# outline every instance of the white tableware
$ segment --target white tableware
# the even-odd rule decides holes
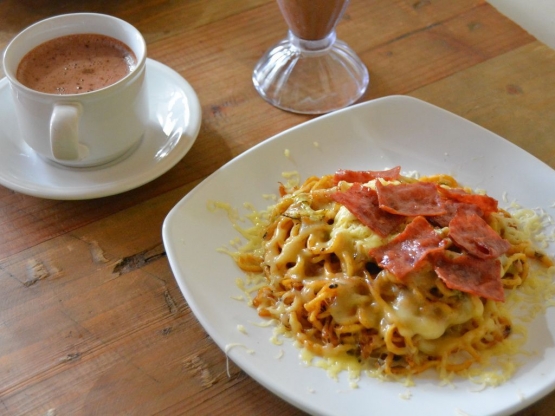
[[[91,13],[78,13],[57,16],[46,19],[32,25],[21,32],[8,44],[4,53],[4,71],[12,89],[15,112],[22,138],[42,157],[69,166],[90,166],[99,165],[118,158],[134,146],[140,139],[145,129],[144,121],[147,117],[148,107],[144,86],[146,55],[146,44],[140,32],[130,24],[113,16]],[[114,38],[126,44],[135,54],[136,64],[124,78],[104,88],[95,91],[76,94],[52,94],[36,91],[22,84],[15,75],[21,59],[35,47],[45,42],[62,36],[88,33],[100,34]]]
[[[189,83],[175,71],[157,61],[146,59],[146,89],[149,105],[149,112],[146,118],[146,129],[144,135],[138,144],[118,159],[104,165],[87,168],[73,168],[50,162],[39,156],[24,142],[14,125],[14,109],[6,77],[0,81],[0,184],[21,193],[45,198],[74,200],[96,198],[121,193],[145,184],[166,172],[181,160],[189,150],[195,141],[201,125],[201,109],[197,95]]]
[[[454,175],[462,184],[486,190],[504,206],[514,199],[527,208],[543,207],[552,216],[555,193],[555,171],[529,154],[502,138],[464,119],[419,100],[402,96],[392,96],[360,104],[310,121],[267,140],[234,159],[209,177],[174,207],[164,221],[163,238],[170,264],[180,288],[190,307],[210,336],[229,357],[247,373],[271,391],[303,410],[314,415],[441,416],[473,415],[509,415],[529,405],[555,388],[555,309],[549,309],[529,324],[528,350],[535,351],[535,355],[518,357],[524,363],[509,381],[498,387],[483,388],[467,380],[454,379],[452,383],[442,386],[433,372],[414,377],[414,387],[362,376],[354,389],[345,372],[334,381],[323,369],[305,366],[296,347],[286,338],[281,346],[271,342],[272,328],[258,325],[263,321],[251,307],[235,298],[243,294],[234,281],[242,274],[230,257],[217,251],[239,236],[224,211],[213,212],[207,209],[208,201],[225,201],[245,215],[244,202],[250,202],[259,210],[271,204],[263,195],[276,194],[283,172],[298,171],[303,180],[312,175],[330,174],[338,169],[375,170],[401,165],[404,172],[417,171],[423,174],[446,173]]]

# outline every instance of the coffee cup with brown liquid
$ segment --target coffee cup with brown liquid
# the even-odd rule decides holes
[[[145,82],[146,60],[146,44],[140,32],[130,24],[113,16],[91,13],[77,13],[53,17],[39,22],[29,27],[16,36],[7,47],[3,59],[4,71],[9,82],[21,138],[37,153],[47,160],[71,167],[83,167],[101,165],[121,157],[138,145],[145,130],[145,122],[148,118],[148,107]]]

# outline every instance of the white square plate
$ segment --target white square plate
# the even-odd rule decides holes
[[[207,208],[208,201],[222,201],[240,209],[246,201],[259,209],[266,208],[269,202],[263,198],[264,194],[276,193],[283,172],[298,171],[302,180],[309,176],[335,173],[336,169],[375,170],[401,165],[403,172],[417,171],[422,174],[448,173],[454,176],[463,185],[484,189],[503,206],[504,196],[529,208],[542,207],[552,216],[555,193],[555,171],[529,154],[502,138],[460,117],[416,99],[403,96],[392,96],[360,104],[307,122],[263,142],[231,161],[209,177],[173,208],[164,222],[163,238],[172,270],[184,296],[202,325],[217,344],[238,366],[268,389],[306,412],[321,415],[473,415],[509,415],[529,405],[555,388],[555,311],[550,309],[530,324],[528,345],[537,355],[527,357],[512,379],[499,387],[482,389],[467,380],[455,380],[450,386],[440,386],[434,375],[415,377],[416,386],[409,387],[396,382],[382,382],[364,375],[358,382],[358,388],[353,388],[346,374],[341,374],[338,380],[331,379],[323,369],[304,366],[297,350],[288,339],[281,346],[271,343],[272,328],[257,326],[262,320],[253,309],[232,297],[242,294],[234,281],[242,275],[230,257],[216,251],[238,236],[224,212],[210,212]],[[238,325],[244,325],[246,332],[238,331]]]

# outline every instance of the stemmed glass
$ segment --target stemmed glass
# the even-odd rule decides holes
[[[336,38],[335,28],[348,5],[349,0],[277,0],[281,12],[289,28],[288,37],[269,49],[256,65],[252,77],[255,88],[263,98],[276,107],[293,112],[307,114],[322,114],[348,106],[358,100],[368,87],[369,81],[368,70],[353,50],[345,43]]]

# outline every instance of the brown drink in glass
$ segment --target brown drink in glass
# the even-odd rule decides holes
[[[277,0],[280,10],[292,33],[300,39],[316,41],[325,38],[334,28],[348,3],[347,0]]]
[[[308,114],[322,114],[348,106],[360,98],[367,88],[369,83],[368,70],[348,45],[336,39],[335,28],[350,0],[276,0],[285,20],[289,27],[288,37],[274,46],[260,59],[253,72],[253,84],[263,98],[276,107],[292,112]]]

